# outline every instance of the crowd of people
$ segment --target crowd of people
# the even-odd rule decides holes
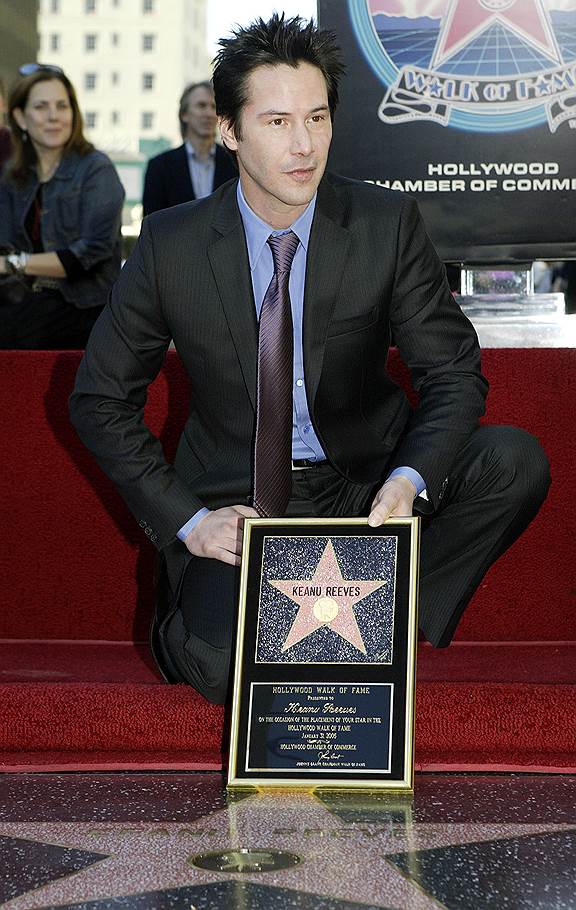
[[[82,116],[73,85],[61,68],[49,64],[23,64],[7,97],[0,84],[0,125],[6,109],[8,126],[0,126],[0,349],[49,349],[84,348],[94,323],[107,302],[112,287],[119,274],[122,260],[121,231],[124,190],[111,160],[84,137]],[[212,83],[202,82],[187,86],[180,99],[179,116],[183,145],[152,158],[147,165],[143,193],[144,215],[184,202],[205,197],[238,173],[232,157],[215,141],[217,121]]]

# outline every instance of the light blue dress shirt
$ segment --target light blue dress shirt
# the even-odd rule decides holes
[[[241,187],[238,182],[237,197],[246,237],[254,297],[258,318],[263,300],[274,273],[272,252],[267,242],[269,236],[292,232],[296,234],[300,241],[292,263],[289,282],[289,292],[291,304],[294,340],[293,379],[293,415],[292,454],[294,459],[309,459],[313,461],[323,461],[326,457],[312,426],[305,392],[302,335],[305,273],[309,240],[316,201],[316,194],[303,213],[288,229],[274,230],[254,213],[245,200]]]
[[[294,460],[305,459],[319,462],[325,460],[326,456],[312,425],[305,390],[302,336],[305,276],[309,240],[316,202],[316,194],[302,214],[288,229],[276,230],[257,216],[247,203],[238,181],[237,198],[246,238],[254,297],[258,317],[266,291],[274,274],[272,253],[267,241],[269,236],[293,231],[300,240],[292,264],[289,282],[289,292],[291,304],[294,339],[293,380],[293,411],[292,456]],[[402,467],[394,470],[389,476],[405,475],[415,484],[418,495],[424,490],[425,484],[419,473],[408,467]],[[182,541],[209,510],[201,509],[179,530],[178,536]]]
[[[189,172],[196,199],[201,199],[211,194],[213,190],[215,169],[215,159],[216,149],[214,145],[209,153],[208,158],[204,160],[198,159],[195,149],[189,141],[186,141],[185,145],[187,152]]]

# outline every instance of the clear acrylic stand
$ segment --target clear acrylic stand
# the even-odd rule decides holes
[[[555,323],[561,321],[565,314],[564,294],[560,293],[534,293],[534,270],[531,263],[520,263],[511,265],[463,266],[461,273],[461,292],[456,298],[463,310],[473,323],[491,322],[524,322]]]

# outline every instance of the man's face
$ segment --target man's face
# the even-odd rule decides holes
[[[191,141],[195,139],[207,139],[214,140],[217,123],[214,96],[211,90],[203,86],[199,86],[189,93],[186,106],[186,110],[182,115],[182,120],[185,125],[186,133],[185,138]]]
[[[296,68],[283,64],[259,67],[250,74],[247,86],[247,101],[241,111],[240,124],[241,140],[225,121],[221,123],[222,136],[225,144],[237,154],[242,189],[249,205],[262,219],[276,228],[288,227],[300,215],[312,198],[324,172],[332,134],[326,83],[321,70],[303,61]]]

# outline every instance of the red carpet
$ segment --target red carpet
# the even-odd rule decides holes
[[[165,686],[143,659],[138,646],[60,642],[47,645],[39,643],[5,643],[0,649],[4,677],[10,681],[0,685],[0,762],[4,770],[92,769],[154,767],[195,769],[222,766],[223,708],[212,706],[187,686]],[[539,657],[540,646],[491,646],[483,675],[484,645],[461,645],[446,652],[434,652],[427,644],[420,647],[417,695],[416,762],[419,768],[434,770],[480,767],[484,769],[544,769],[576,772],[576,687],[568,682],[576,656],[575,644],[546,646]],[[437,680],[441,653],[451,654],[449,680]]]
[[[121,501],[83,449],[68,422],[66,402],[79,359],[78,353],[0,352],[0,401],[5,429],[0,439],[2,547],[0,569],[4,609],[0,615],[0,769],[217,768],[222,762],[223,709],[212,707],[187,687],[164,685],[155,672],[145,642],[152,605],[153,553]],[[574,350],[519,350],[485,350],[483,367],[492,384],[488,421],[521,425],[540,437],[551,459],[554,484],[546,505],[528,532],[490,572],[460,625],[456,644],[440,652],[421,646],[418,668],[416,763],[422,769],[503,769],[576,771],[576,574],[574,556],[576,512],[574,433],[576,354]],[[187,393],[177,356],[173,352],[150,394],[147,418],[171,455],[185,415]],[[393,358],[392,369],[402,379],[403,367]]]

